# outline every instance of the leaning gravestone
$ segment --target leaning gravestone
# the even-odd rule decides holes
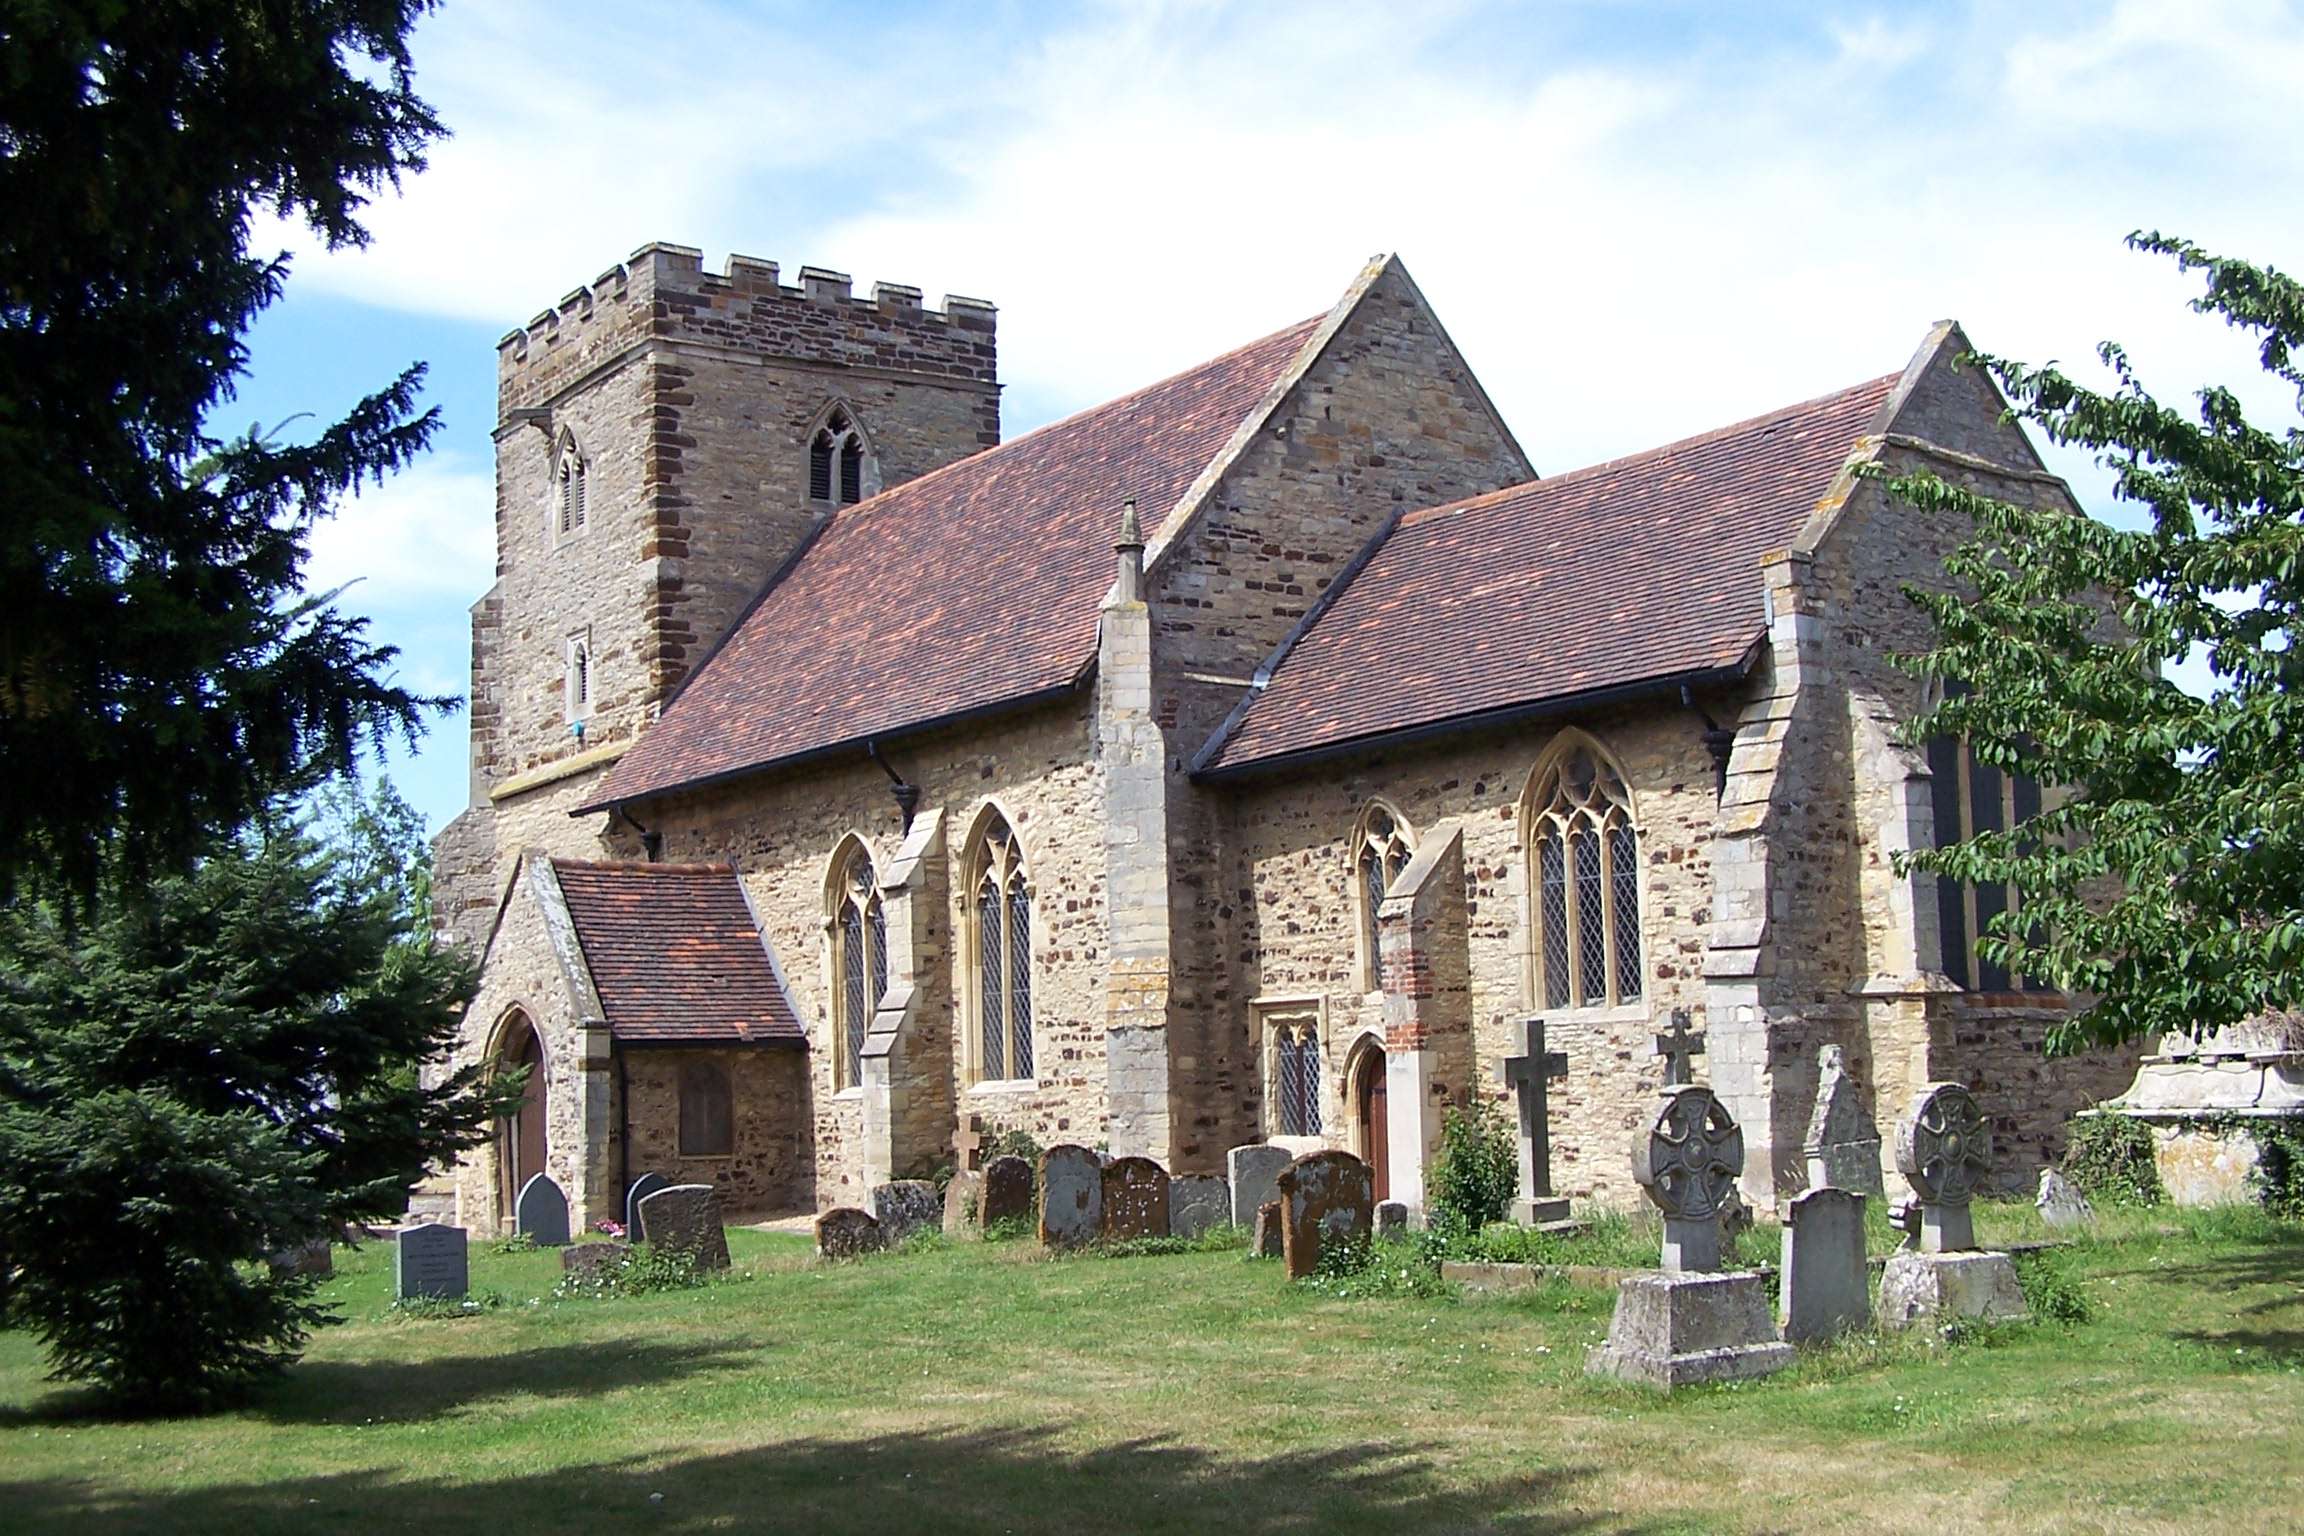
[[[1918,1199],[1918,1250],[1893,1253],[1883,1274],[1877,1310],[1881,1326],[1897,1328],[1960,1318],[2022,1318],[2027,1310],[2013,1265],[2006,1254],[1975,1251],[1970,1202],[1991,1174],[1991,1127],[1966,1087],[1948,1081],[1924,1085],[1896,1129],[1896,1164]]]
[[[1301,1279],[1314,1273],[1325,1251],[1367,1245],[1371,1237],[1374,1209],[1372,1169],[1365,1162],[1347,1151],[1327,1150],[1296,1159],[1279,1177],[1284,1253],[1289,1280]]]
[[[1816,1101],[1804,1147],[1810,1188],[1840,1188],[1875,1198],[1884,1198],[1880,1136],[1875,1124],[1865,1109],[1856,1080],[1845,1071],[1843,1050],[1837,1045],[1825,1045],[1819,1053],[1819,1080]]]
[[[269,1268],[276,1274],[286,1276],[327,1278],[333,1275],[332,1248],[328,1237],[320,1236],[294,1246],[274,1251],[268,1257]]]
[[[468,1290],[467,1232],[461,1227],[429,1224],[399,1229],[395,1236],[394,1263],[394,1293],[396,1301],[422,1297],[453,1299],[465,1296]]]
[[[983,1184],[979,1207],[979,1223],[988,1230],[998,1223],[1030,1217],[1033,1211],[1034,1171],[1032,1165],[1021,1156],[1005,1155],[991,1160],[983,1170]]]
[[[1172,1236],[1196,1240],[1213,1228],[1230,1220],[1230,1192],[1228,1180],[1219,1175],[1187,1174],[1172,1177],[1169,1186],[1169,1231]]]
[[[566,1193],[548,1176],[539,1172],[518,1191],[515,1209],[515,1231],[541,1247],[560,1247],[570,1243],[570,1218]]]
[[[1283,1258],[1285,1254],[1283,1211],[1282,1201],[1274,1200],[1258,1208],[1254,1224],[1252,1254],[1260,1258]]]
[[[876,1186],[872,1191],[873,1212],[880,1224],[884,1241],[891,1247],[899,1246],[916,1231],[940,1226],[943,1205],[932,1182],[921,1180],[902,1180]]]
[[[844,1259],[880,1251],[885,1247],[879,1223],[871,1213],[853,1207],[840,1207],[821,1213],[814,1224],[818,1255],[828,1259]]]
[[[1662,1271],[1623,1278],[1607,1342],[1587,1355],[1587,1371],[1665,1390],[1694,1383],[1761,1376],[1791,1364],[1794,1350],[1776,1332],[1762,1278],[1757,1272],[1718,1274],[1721,1207],[1743,1168],[1742,1130],[1707,1087],[1683,1083],[1666,1087],[1632,1151],[1634,1176],[1665,1217]]]
[[[673,1185],[648,1196],[641,1203],[641,1219],[651,1247],[659,1252],[688,1255],[699,1271],[722,1270],[731,1267],[717,1187],[707,1184]]]
[[[573,1243],[561,1250],[564,1277],[573,1277],[579,1284],[600,1288],[631,1259],[632,1245],[619,1241],[596,1242]]]
[[[1095,1153],[1077,1145],[1061,1144],[1044,1151],[1039,1168],[1040,1202],[1039,1237],[1044,1246],[1059,1248],[1077,1247],[1095,1241],[1103,1232],[1103,1166]]]
[[[1116,1159],[1103,1170],[1102,1196],[1106,1237],[1116,1240],[1168,1237],[1171,1182],[1168,1173],[1150,1158],[1127,1156]]]
[[[669,1178],[651,1171],[645,1172],[635,1180],[628,1191],[625,1203],[625,1235],[628,1242],[639,1243],[647,1240],[639,1215],[639,1208],[642,1201],[659,1190],[672,1187]]]
[[[1782,1232],[1780,1284],[1785,1337],[1794,1344],[1826,1341],[1840,1333],[1864,1327],[1871,1315],[1865,1247],[1864,1214],[1866,1196],[1845,1189],[1819,1187],[1792,1200]]]
[[[2078,1188],[2053,1169],[2044,1168],[2035,1202],[2045,1225],[2053,1231],[2071,1231],[2092,1226],[2094,1222],[2092,1207]]]
[[[955,1170],[947,1186],[943,1200],[942,1229],[947,1240],[960,1241],[981,1236],[980,1216],[983,1182],[983,1174],[964,1168]]]
[[[1279,1199],[1277,1178],[1294,1160],[1294,1156],[1283,1148],[1260,1144],[1232,1148],[1227,1156],[1227,1174],[1231,1195],[1233,1224],[1252,1228],[1262,1207]]]

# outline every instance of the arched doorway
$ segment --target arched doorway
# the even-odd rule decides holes
[[[1373,1177],[1374,1197],[1379,1203],[1389,1198],[1388,1113],[1386,1082],[1386,1055],[1382,1048],[1369,1039],[1356,1050],[1348,1067],[1355,1150],[1370,1165]]]
[[[502,1070],[528,1069],[528,1075],[519,1107],[501,1123],[499,1163],[502,1174],[503,1211],[509,1217],[521,1187],[533,1176],[546,1170],[548,1143],[546,1124],[546,1072],[540,1039],[526,1014],[514,1011],[503,1029],[498,1057]]]

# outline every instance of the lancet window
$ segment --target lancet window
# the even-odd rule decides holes
[[[587,635],[570,636],[566,643],[564,681],[564,702],[567,721],[574,722],[585,720],[590,714],[593,694],[592,666]]]
[[[845,410],[835,409],[812,439],[810,454],[810,496],[814,501],[854,505],[863,498],[865,453],[862,436]]]
[[[554,497],[554,523],[556,536],[564,539],[582,532],[587,523],[588,463],[571,436],[562,436],[556,449],[553,473]]]
[[[1549,1009],[1611,1007],[1637,1003],[1644,993],[1638,838],[1630,795],[1620,772],[1590,739],[1578,737],[1565,742],[1531,785],[1528,831],[1534,899],[1535,996]]]
[[[852,844],[840,864],[833,887],[834,1012],[837,1087],[860,1086],[862,1052],[871,1021],[888,986],[886,917],[872,860],[859,844]]]
[[[1379,913],[1383,902],[1414,854],[1409,828],[1388,807],[1373,803],[1363,814],[1354,840],[1355,901],[1359,919],[1359,941],[1363,953],[1362,990],[1373,992],[1382,986]]]
[[[1031,898],[1020,849],[1011,828],[996,814],[976,845],[968,882],[971,935],[969,996],[972,1007],[976,1074],[980,1080],[1022,1080],[1034,1077]]]
[[[2028,775],[2007,773],[1993,764],[1976,759],[1965,740],[1937,736],[1927,743],[1937,844],[1944,847],[1977,834],[2002,831],[2038,816],[2042,809],[2041,785]],[[1991,933],[1994,919],[2018,906],[2018,892],[2013,885],[1970,885],[1945,875],[1936,879],[1942,966],[1945,974],[1965,988],[1985,992],[2023,991],[2046,986],[2044,982],[2009,972],[2005,965],[1984,955],[1980,942]],[[1960,691],[1960,683],[1947,684],[1948,691]]]

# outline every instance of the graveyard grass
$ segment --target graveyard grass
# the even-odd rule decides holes
[[[2053,1261],[2095,1312],[2080,1326],[2022,1325],[1956,1344],[1851,1339],[1770,1380],[1661,1398],[1584,1378],[1583,1353],[1606,1330],[1610,1297],[1557,1284],[1511,1298],[1333,1299],[1235,1252],[1049,1260],[1028,1243],[962,1244],[826,1266],[796,1237],[732,1231],[736,1275],[704,1289],[626,1298],[553,1301],[557,1254],[472,1248],[473,1287],[495,1305],[467,1317],[393,1314],[384,1247],[345,1253],[328,1292],[347,1317],[274,1392],[247,1409],[201,1420],[119,1421],[44,1380],[32,1340],[0,1333],[0,1528],[17,1536],[108,1533],[781,1531],[1670,1532],[2284,1532],[2304,1505],[2304,1231],[2251,1213],[2119,1212]],[[2029,1207],[1982,1207],[1982,1236],[2003,1243],[2041,1236]]]

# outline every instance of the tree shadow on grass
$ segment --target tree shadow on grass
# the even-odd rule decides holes
[[[1416,1531],[1501,1532],[1527,1536],[1638,1532],[1647,1526],[1586,1506],[1589,1468],[1542,1470],[1471,1486],[1444,1485],[1427,1446],[1356,1445],[1238,1460],[1169,1441],[1139,1440],[1078,1452],[1062,1446],[1053,1428],[895,1434],[848,1440],[814,1439],[660,1464],[633,1458],[465,1483],[363,1472],[166,1492],[119,1491],[70,1480],[0,1483],[0,1525],[20,1536],[217,1532],[237,1536],[332,1530],[521,1533],[644,1530],[654,1532],[962,1533],[1004,1536],[1053,1530],[1087,1536],[1210,1530],[1240,1536]]]

